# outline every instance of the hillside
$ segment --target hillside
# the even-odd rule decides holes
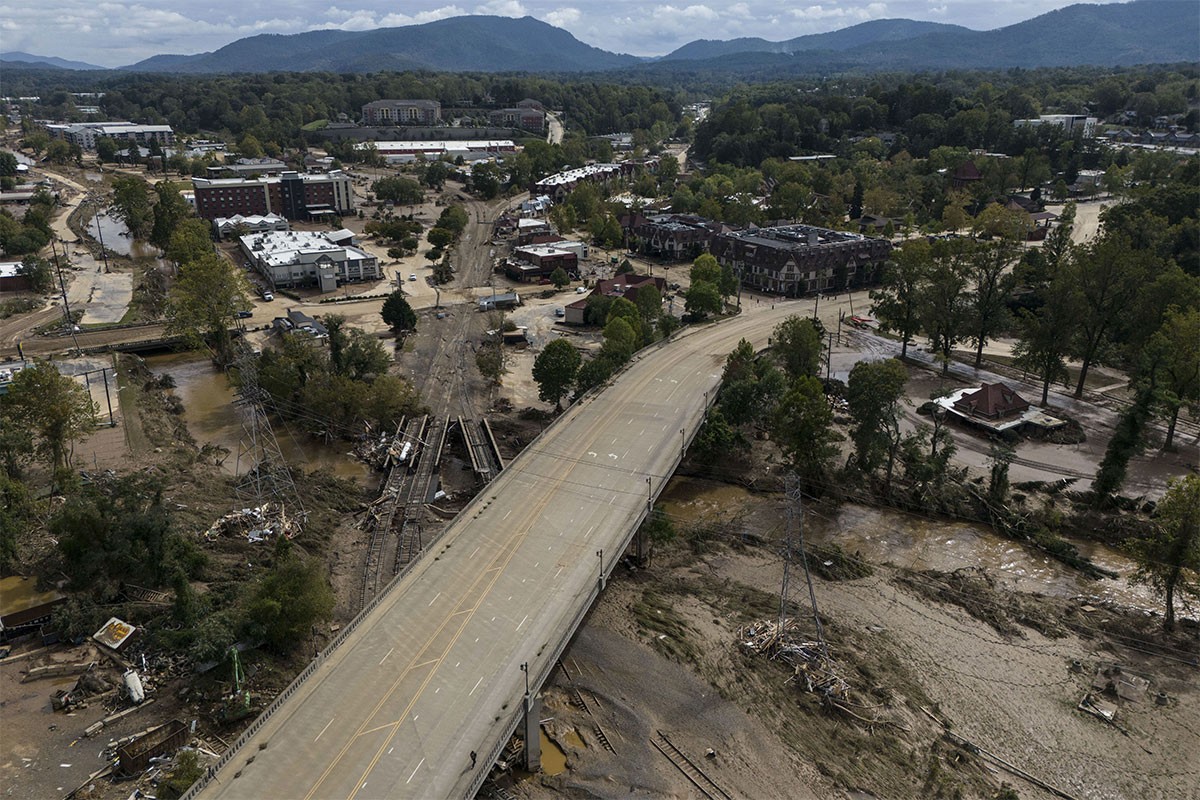
[[[839,30],[803,36],[780,42],[772,42],[759,38],[741,38],[727,41],[713,40],[699,40],[691,42],[664,56],[662,60],[704,60],[738,53],[757,52],[789,54],[808,51],[842,51],[879,42],[897,42],[936,32],[955,33],[971,33],[970,29],[955,25],[902,19],[887,19],[870,21]]]
[[[635,57],[615,54],[586,45],[566,31],[529,17],[518,19],[490,16],[468,16],[446,19],[420,25],[355,32],[323,30],[291,35],[264,34],[239,40],[216,51],[189,57],[151,58],[125,68],[130,70],[199,73],[276,71],[305,71],[364,72],[384,70],[425,69],[445,71],[516,71],[531,72],[596,71],[631,66],[639,62]]]
[[[106,68],[80,61],[75,61],[49,56],[41,56],[18,51],[0,52],[0,62],[17,63],[23,63],[35,66],[74,70],[102,70]]]

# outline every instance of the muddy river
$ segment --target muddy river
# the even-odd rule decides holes
[[[214,369],[209,361],[192,353],[148,357],[145,364],[156,374],[169,374],[175,381],[174,392],[183,403],[185,421],[190,432],[200,445],[209,444],[225,447],[230,454],[221,465],[229,474],[237,474],[239,468],[238,455],[242,445],[242,419],[233,388],[224,374]],[[336,475],[353,480],[364,486],[376,485],[378,478],[371,469],[351,456],[349,443],[338,440],[328,442],[313,436],[294,426],[273,420],[273,428],[281,451],[287,462],[309,471],[324,468]]]
[[[1090,579],[1056,560],[1022,544],[996,535],[987,527],[970,523],[928,518],[887,509],[846,504],[834,510],[805,509],[805,536],[813,544],[832,543],[871,562],[884,562],[911,569],[951,571],[963,567],[978,566],[987,569],[1001,587],[1065,597],[1086,596],[1146,609],[1158,609],[1160,604],[1142,587],[1130,587],[1125,578],[1134,571],[1133,561],[1119,551],[1098,543],[1075,539],[1068,540],[1099,567],[1118,573],[1119,578]],[[783,530],[787,523],[786,508],[781,496],[757,496],[741,487],[686,477],[675,477],[660,500],[678,526],[716,523],[733,535],[742,530],[763,534]]]

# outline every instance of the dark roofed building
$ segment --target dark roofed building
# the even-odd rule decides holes
[[[960,189],[966,188],[981,180],[983,176],[973,161],[968,161],[963,164],[953,173],[952,180],[953,188]]]
[[[708,250],[711,238],[723,230],[719,223],[692,214],[663,214],[645,215],[635,212],[622,218],[621,222],[628,245],[645,254],[680,260],[694,258]]]
[[[1028,409],[1030,404],[1002,382],[1001,383],[983,384],[981,388],[973,392],[965,394],[953,403],[954,408],[964,415],[972,417],[980,417],[990,420],[995,420],[1021,413]]]
[[[876,282],[892,248],[887,240],[804,225],[786,225],[723,233],[714,237],[710,246],[711,253],[721,265],[731,267],[743,285],[756,290],[792,297],[829,290],[839,291]]]

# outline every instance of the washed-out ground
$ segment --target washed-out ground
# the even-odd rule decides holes
[[[1054,796],[949,736],[944,728],[1074,798],[1200,798],[1200,714],[1195,626],[1169,639],[1162,637],[1158,618],[1092,597],[1049,596],[1012,590],[975,569],[951,574],[874,563],[868,576],[839,581],[813,580],[831,654],[852,688],[853,709],[873,725],[829,709],[803,690],[786,666],[746,652],[739,642],[738,627],[750,621],[777,618],[782,565],[777,538],[787,523],[781,496],[741,494],[739,501],[683,512],[682,539],[655,554],[653,567],[635,572],[620,569],[567,653],[546,694],[545,730],[568,754],[566,772],[516,782],[511,790],[523,797],[699,796],[689,780],[649,743],[660,729],[732,797],[993,798],[1007,782],[1022,799]],[[1150,683],[1138,699],[1120,702],[1112,724],[1076,709],[1098,670],[1115,666]],[[815,636],[801,572],[796,610],[806,636]],[[604,749],[595,727],[601,727],[616,753]],[[588,708],[571,704],[577,690]],[[677,499],[695,500],[692,486]]]

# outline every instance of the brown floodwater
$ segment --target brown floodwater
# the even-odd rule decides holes
[[[541,771],[544,775],[551,776],[558,775],[566,770],[567,755],[558,744],[546,734],[545,730],[539,729],[541,744]]]
[[[215,369],[208,360],[193,353],[149,356],[145,363],[156,375],[169,374],[175,381],[174,392],[185,406],[183,416],[189,431],[200,445],[209,444],[226,448],[230,453],[222,464],[222,470],[235,475],[247,465],[237,463],[243,437],[241,412],[235,404],[236,395],[225,374]],[[378,481],[376,474],[366,465],[350,455],[351,444],[340,440],[327,442],[289,424],[274,420],[272,426],[282,454],[289,464],[300,466],[309,472],[323,467],[336,475],[369,487]]]
[[[159,259],[160,253],[155,247],[146,242],[138,241],[131,237],[125,223],[110,211],[96,214],[87,226],[88,234],[98,242],[102,239],[105,249],[120,255],[135,258],[146,258]]]
[[[1142,587],[1131,587],[1125,578],[1136,568],[1132,560],[1117,550],[1099,543],[1073,538],[1066,539],[1099,567],[1117,573],[1118,578],[1091,579],[1046,554],[994,533],[990,528],[972,523],[928,518],[889,509],[846,504],[832,510],[805,509],[805,539],[814,544],[837,544],[843,551],[871,562],[887,563],[914,570],[950,571],[965,567],[985,567],[1001,587],[1062,597],[1086,596],[1146,609],[1158,609],[1160,603]],[[757,496],[742,487],[687,477],[676,477],[670,482],[660,501],[677,525],[722,523],[736,536],[739,528],[751,527],[760,534],[783,530],[787,523],[786,507],[779,496]]]

